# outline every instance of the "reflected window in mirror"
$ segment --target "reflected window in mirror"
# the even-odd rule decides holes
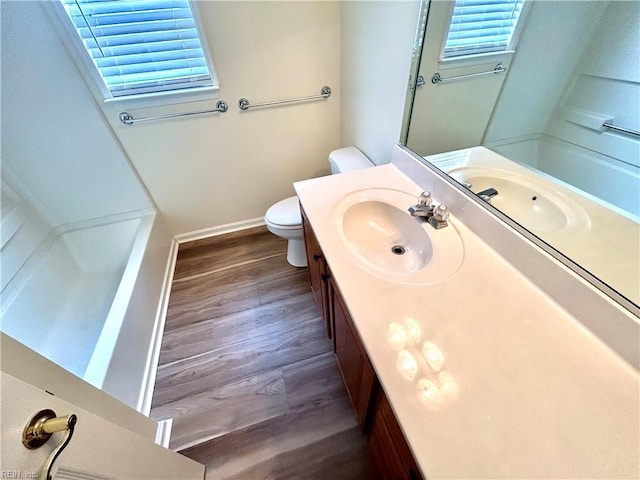
[[[443,59],[459,57],[512,50],[517,38],[514,34],[523,8],[524,0],[503,0],[499,1],[491,0],[456,0],[454,4],[448,30],[441,57]]]

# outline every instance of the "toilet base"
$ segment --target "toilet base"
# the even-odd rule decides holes
[[[287,259],[288,263],[295,267],[300,267],[298,268],[306,267],[307,265],[306,251],[303,239],[288,239],[287,255]]]

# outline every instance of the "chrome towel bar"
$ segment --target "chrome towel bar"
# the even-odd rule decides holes
[[[290,99],[275,101],[258,103],[256,104],[251,104],[247,98],[242,98],[238,100],[238,105],[241,110],[247,110],[251,108],[260,107],[283,104],[291,103],[308,101],[322,98],[326,99],[330,97],[332,92],[330,86],[323,86],[319,95],[315,95]]]
[[[490,74],[497,74],[505,72],[509,69],[499,62],[493,70],[476,73],[455,76],[447,77],[443,77],[437,72],[432,76],[431,81],[432,84],[438,84],[447,81],[473,77],[478,76]]]
[[[621,132],[629,135],[636,136],[640,136],[640,132],[623,127],[617,126],[610,123],[603,123],[603,127],[613,130]]]
[[[134,118],[129,112],[122,112],[119,114],[119,118],[122,123],[126,125],[153,120],[175,118],[179,117],[213,113],[225,113],[228,109],[228,104],[223,101],[217,101],[215,109],[205,110],[192,112],[173,114],[152,117]]]

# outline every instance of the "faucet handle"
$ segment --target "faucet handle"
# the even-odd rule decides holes
[[[433,219],[439,222],[443,222],[447,220],[450,214],[448,207],[444,204],[441,204],[434,208]]]
[[[418,205],[422,207],[427,207],[431,205],[432,203],[432,197],[431,193],[427,191],[424,191],[419,195],[418,200]]]

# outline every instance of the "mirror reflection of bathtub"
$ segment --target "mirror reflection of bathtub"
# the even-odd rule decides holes
[[[542,134],[538,134],[528,138],[491,143],[486,146],[505,157],[556,179],[563,186],[574,190],[618,214],[638,223],[640,218],[640,171],[638,167],[561,140]]]
[[[498,196],[487,209],[497,208],[549,245],[551,254],[561,253],[578,272],[615,299],[633,309],[640,307],[640,287],[635,279],[640,271],[640,139],[640,104],[640,2],[526,0],[520,31],[514,48],[508,51],[442,61],[442,46],[452,9],[452,1],[423,2],[428,15],[418,62],[414,63],[413,79],[430,79],[435,71],[454,80],[437,84],[429,82],[409,88],[404,135],[407,147],[428,160],[442,153],[483,145],[550,182],[554,189],[568,192],[587,208],[590,217],[598,217],[599,235],[584,236],[584,229],[574,228],[571,236],[544,231],[562,224],[562,215],[556,215],[558,222],[550,222],[554,202],[536,205],[548,225],[544,226],[532,207],[526,214]],[[499,60],[507,69],[499,74],[485,75],[476,73],[492,70]],[[446,173],[453,167],[439,157],[439,168]],[[628,132],[612,130],[605,123],[624,127]],[[464,181],[459,170],[452,178]]]
[[[565,252],[570,252],[574,262],[590,264],[590,270],[605,282],[614,284],[621,294],[640,305],[640,270],[638,262],[629,261],[630,253],[640,260],[640,231],[636,218],[627,212],[554,177],[532,167],[523,165],[484,147],[472,148],[425,157],[427,161],[436,166],[477,195],[488,188],[495,188],[498,194],[491,199],[491,205],[506,214],[547,243]],[[616,172],[620,177],[619,184],[625,180],[624,172]],[[570,158],[565,150],[562,158],[570,162]],[[521,145],[516,145],[520,153],[526,152]],[[546,154],[544,148],[540,148],[539,153]],[[579,157],[583,163],[585,158]],[[597,158],[593,160],[598,165]]]

